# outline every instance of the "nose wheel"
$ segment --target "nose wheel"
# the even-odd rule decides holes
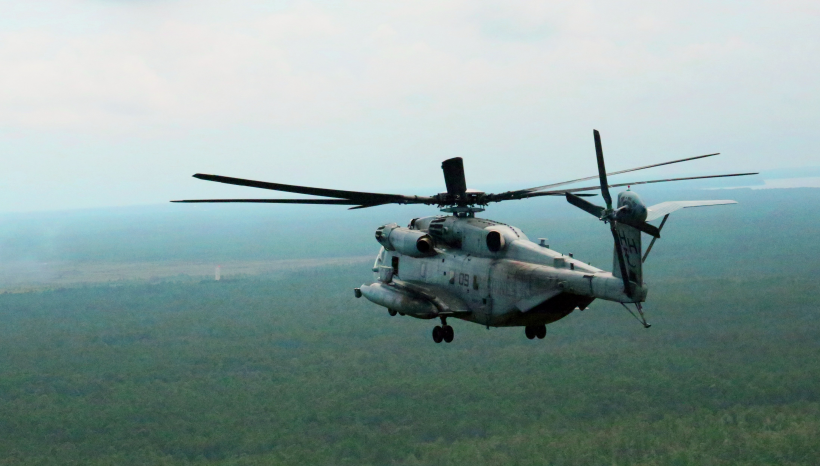
[[[525,334],[527,338],[531,340],[535,338],[541,339],[545,338],[547,331],[545,325],[534,325],[530,326],[525,326]]]

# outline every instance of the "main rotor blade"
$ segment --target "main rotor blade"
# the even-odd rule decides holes
[[[442,166],[446,186],[448,194],[453,195],[463,195],[467,189],[466,180],[463,165],[463,161],[461,157],[456,157],[443,161]]]
[[[317,204],[340,205],[359,205],[360,203],[356,201],[344,199],[202,199],[200,200],[173,200],[172,203],[270,203],[293,204]]]
[[[607,176],[612,176],[625,173],[662,166],[688,161],[719,155],[721,153],[711,153],[713,154],[708,154],[691,157],[660,163],[639,167],[607,173]],[[551,184],[527,189],[526,191],[538,191],[550,188],[571,184],[576,182],[585,181],[597,178],[597,175],[588,177]]]
[[[570,193],[565,193],[567,201],[571,204],[595,216],[600,219],[603,214],[606,210],[604,208],[591,203],[580,197],[574,194]]]
[[[566,181],[544,185],[536,187],[496,194],[499,198],[503,197],[511,199],[517,199],[520,195],[575,183],[595,179],[599,177],[598,175],[592,176]],[[625,173],[672,164],[699,159],[719,155],[721,153],[713,153],[711,154],[702,155],[655,164],[607,173],[607,177]]]
[[[366,205],[360,205],[352,207],[351,207],[347,210],[354,210],[366,208],[374,207],[382,205],[386,205],[384,204],[368,204]]]
[[[551,191],[547,193],[544,195],[557,196],[562,196],[567,192],[565,191]],[[599,194],[583,193],[574,194],[577,196],[582,197],[594,197],[598,195]],[[539,194],[541,193],[536,193]]]
[[[666,182],[716,178],[744,176],[756,175],[760,173],[755,172],[753,173],[743,173],[733,174],[715,175],[688,177],[631,182],[609,185],[609,188],[646,184]],[[600,189],[600,186],[588,186],[588,187],[565,189],[561,190],[536,192],[525,195],[524,198],[544,196],[547,195],[558,195],[566,193],[575,193],[585,191],[596,190]]]
[[[606,203],[607,209],[612,209],[612,199],[608,188],[608,184],[600,136],[598,130],[593,130],[596,152],[597,164],[598,168],[601,192],[602,196]]]
[[[216,175],[200,174],[195,174],[194,177],[199,179],[235,185],[253,187],[278,191],[346,199],[355,200],[355,204],[411,203],[419,203],[434,202],[433,198],[421,196],[408,196],[404,195],[349,191],[281,184],[276,183],[257,181]]]

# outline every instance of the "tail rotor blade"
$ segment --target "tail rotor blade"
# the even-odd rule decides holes
[[[633,220],[625,218],[621,218],[616,221],[633,227],[655,238],[660,238],[660,232],[659,228],[646,222],[638,221]]]
[[[605,210],[604,208],[591,203],[584,199],[571,193],[566,193],[566,198],[569,203],[599,218],[604,214]]]
[[[597,160],[598,169],[602,195],[606,203],[608,209],[612,209],[612,199],[608,188],[607,175],[605,167],[600,135],[598,130],[593,130],[594,136]]]
[[[462,157],[457,157],[446,160],[442,163],[442,167],[448,194],[453,195],[464,195],[467,189]]]
[[[616,222],[612,221],[610,224],[611,232],[614,240],[614,244],[621,274],[624,285],[624,291],[627,296],[632,297],[632,291],[626,267],[622,247],[621,249],[620,239],[616,227]]]

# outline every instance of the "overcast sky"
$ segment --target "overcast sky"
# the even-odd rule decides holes
[[[820,165],[817,150],[820,115],[820,4],[816,1],[550,1],[372,1],[40,0],[29,2],[0,0],[0,212],[61,209],[158,203],[177,198],[216,197],[276,197],[275,193],[203,182],[189,176],[201,172],[334,188],[424,194],[444,190],[439,163],[450,156],[464,156],[469,187],[537,185],[595,173],[592,128],[600,129],[610,170],[718,151],[724,155],[672,170],[649,172],[636,178],[673,173],[700,174]]]

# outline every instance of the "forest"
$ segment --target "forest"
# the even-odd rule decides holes
[[[546,340],[527,340],[521,328],[490,329],[455,320],[456,341],[436,346],[430,338],[431,322],[390,315],[384,309],[353,297],[353,288],[373,280],[370,268],[378,247],[371,234],[380,223],[409,221],[408,210],[383,210],[344,217],[345,212],[298,221],[296,212],[279,219],[273,210],[204,210],[177,217],[159,212],[78,213],[55,219],[42,215],[0,217],[0,256],[7,276],[18,264],[63,261],[75,268],[135,262],[194,261],[211,252],[215,260],[269,260],[332,257],[351,259],[249,273],[225,272],[217,282],[211,272],[113,280],[0,282],[0,465],[222,464],[489,465],[703,465],[816,464],[820,459],[820,301],[818,218],[811,208],[820,198],[817,189],[749,190],[675,192],[646,190],[647,203],[676,198],[735,198],[742,204],[723,208],[693,209],[672,215],[644,270],[650,290],[646,308],[652,327],[646,330],[615,303],[598,302],[549,326]],[[520,226],[533,237],[550,235],[551,246],[609,270],[612,258],[607,228],[551,200],[484,215]]]

